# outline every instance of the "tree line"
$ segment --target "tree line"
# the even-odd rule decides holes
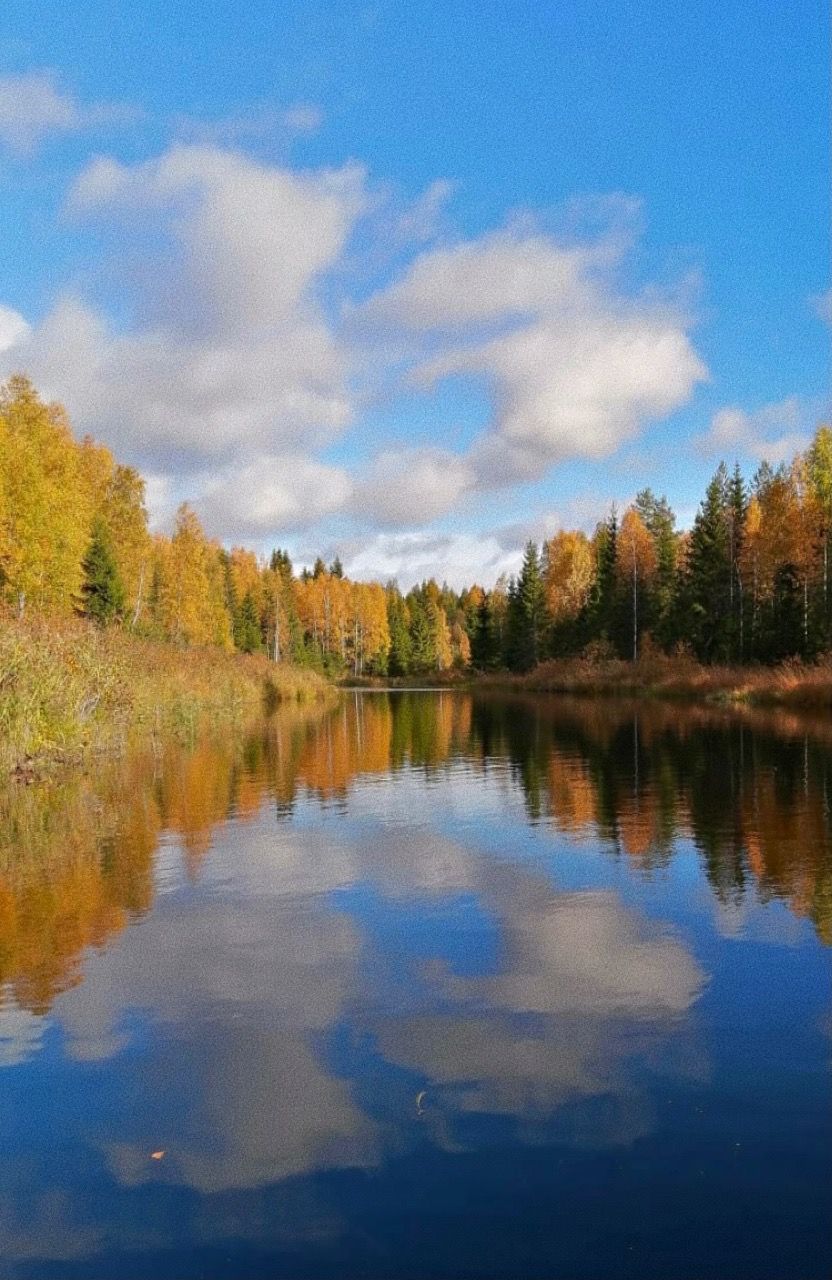
[[[286,550],[276,549],[266,561],[243,547],[227,549],[207,537],[193,508],[181,505],[170,536],[149,532],[143,478],[90,438],[76,441],[63,408],[42,402],[29,380],[16,375],[0,391],[0,593],[10,607],[82,614],[103,625],[117,625],[178,645],[214,645],[315,667],[330,674],[416,675],[457,668],[528,670],[544,659],[584,654],[636,658],[646,651],[689,652],[704,662],[774,662],[792,656],[812,658],[832,647],[832,603],[829,579],[829,545],[832,534],[832,429],[821,425],[807,451],[774,468],[764,461],[749,482],[720,463],[689,531],[680,531],[666,499],[645,488],[621,515],[613,508],[592,534],[563,529],[539,546],[529,541],[518,576],[499,580],[489,591],[476,584],[458,592],[431,579],[402,594],[397,585],[349,581],[338,558],[296,573]]]

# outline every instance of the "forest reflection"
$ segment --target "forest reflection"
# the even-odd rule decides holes
[[[0,983],[21,1009],[44,1014],[58,994],[81,981],[86,950],[103,947],[154,906],[156,850],[167,839],[180,850],[187,876],[197,878],[217,825],[231,818],[245,822],[271,805],[279,821],[305,801],[348,807],[351,791],[363,780],[407,770],[501,770],[532,822],[548,824],[572,837],[592,837],[609,856],[623,856],[646,874],[669,863],[680,840],[692,840],[714,894],[723,903],[752,892],[760,902],[780,898],[796,916],[810,919],[823,942],[832,943],[832,838],[829,833],[832,768],[828,727],[791,717],[619,702],[473,695],[466,693],[346,694],[335,709],[284,709],[244,738],[203,738],[191,746],[172,743],[52,780],[7,788],[0,796]]]

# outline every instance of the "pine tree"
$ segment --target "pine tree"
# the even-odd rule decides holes
[[[89,546],[83,560],[82,607],[83,613],[101,625],[111,623],[122,616],[125,604],[125,592],[117,569],[110,536],[106,526],[100,517],[96,517],[93,522]]]

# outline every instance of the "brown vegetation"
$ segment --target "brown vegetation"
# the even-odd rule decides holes
[[[0,612],[0,771],[29,771],[55,761],[80,759],[88,753],[122,747],[129,737],[167,733],[191,737],[204,722],[242,722],[283,700],[313,700],[327,696],[329,686],[313,672],[271,662],[263,656],[231,654],[214,647],[184,649],[130,635],[117,628],[102,629],[83,620],[30,613],[20,619]]]
[[[482,684],[499,686],[510,685],[522,690],[608,696],[624,695],[708,702],[790,706],[816,710],[832,708],[832,658],[826,657],[812,664],[791,660],[774,667],[704,666],[688,656],[671,656],[650,652],[636,662],[614,659],[576,658],[544,662],[525,675],[483,677]]]

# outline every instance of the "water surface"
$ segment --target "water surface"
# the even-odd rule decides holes
[[[509,1277],[812,1279],[831,1274],[830,953],[832,938],[832,726],[790,719],[565,699],[476,697],[466,693],[349,693],[334,710],[282,711],[251,734],[164,748],[0,795],[0,1277]]]

